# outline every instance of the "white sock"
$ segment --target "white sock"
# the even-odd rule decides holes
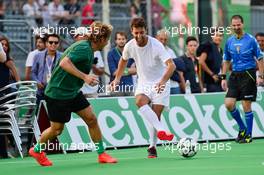
[[[148,122],[158,131],[162,130],[165,131],[164,127],[163,127],[161,122],[159,121],[158,117],[155,112],[151,109],[149,105],[147,105],[147,104],[139,108],[139,111],[144,118],[145,116],[145,120],[146,118]]]
[[[150,144],[149,148],[152,147],[156,147],[157,141],[157,130],[153,127],[148,128],[150,129],[150,137],[149,142],[150,140]]]

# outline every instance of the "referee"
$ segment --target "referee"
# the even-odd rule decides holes
[[[263,85],[264,79],[264,72],[263,55],[262,55],[258,44],[255,38],[249,34],[243,31],[243,20],[242,16],[238,15],[234,15],[231,19],[231,26],[234,33],[227,41],[225,46],[224,55],[224,59],[222,79],[222,88],[227,91],[225,99],[225,105],[228,110],[236,121],[239,126],[239,132],[235,142],[242,143],[248,143],[252,142],[253,113],[251,109],[251,103],[256,100],[257,88],[256,84]],[[239,110],[236,107],[236,101],[240,101],[241,100],[243,108],[245,114],[245,118],[246,126],[241,118]],[[229,69],[232,60],[232,71],[227,84],[226,77],[226,73]],[[257,65],[258,64],[260,75],[256,78],[256,71]]]

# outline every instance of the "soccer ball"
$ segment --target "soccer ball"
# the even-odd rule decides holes
[[[192,139],[190,138],[182,138],[178,143],[177,147],[180,154],[182,156],[186,158],[193,157],[195,154],[196,156],[197,150],[197,144],[199,144]]]

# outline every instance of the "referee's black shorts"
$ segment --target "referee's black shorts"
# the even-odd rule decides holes
[[[77,112],[81,110],[86,108],[86,107],[90,106],[90,104],[82,93],[81,91],[76,97],[72,99],[62,100],[53,99],[47,96],[45,96],[45,99],[47,107],[49,120],[54,122],[65,123],[69,122],[71,118],[71,113],[73,112]]]
[[[236,98],[237,101],[243,100],[256,101],[257,90],[256,79],[256,70],[254,69],[249,69],[249,70],[242,72],[232,72],[229,78],[228,83],[228,91],[226,95],[226,98]]]

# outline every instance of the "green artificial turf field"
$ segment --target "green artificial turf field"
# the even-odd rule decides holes
[[[173,152],[165,146],[158,146],[158,159],[146,159],[146,147],[121,149],[117,150],[109,150],[108,152],[120,161],[116,164],[97,164],[97,154],[94,152],[76,153],[49,155],[49,157],[53,162],[53,167],[41,167],[36,164],[35,160],[29,157],[22,159],[21,158],[0,160],[0,166],[1,174],[14,175],[40,175],[44,174],[53,175],[120,175],[189,175],[232,175],[236,174],[241,175],[260,175],[264,173],[264,151],[263,147],[264,143],[264,139],[259,139],[250,144],[237,144],[234,142],[223,142],[222,144],[227,145],[228,144],[231,150],[220,150],[213,154],[214,150],[209,150],[199,151],[195,157],[187,159],[180,156],[177,151]],[[214,144],[220,144],[218,141]]]

